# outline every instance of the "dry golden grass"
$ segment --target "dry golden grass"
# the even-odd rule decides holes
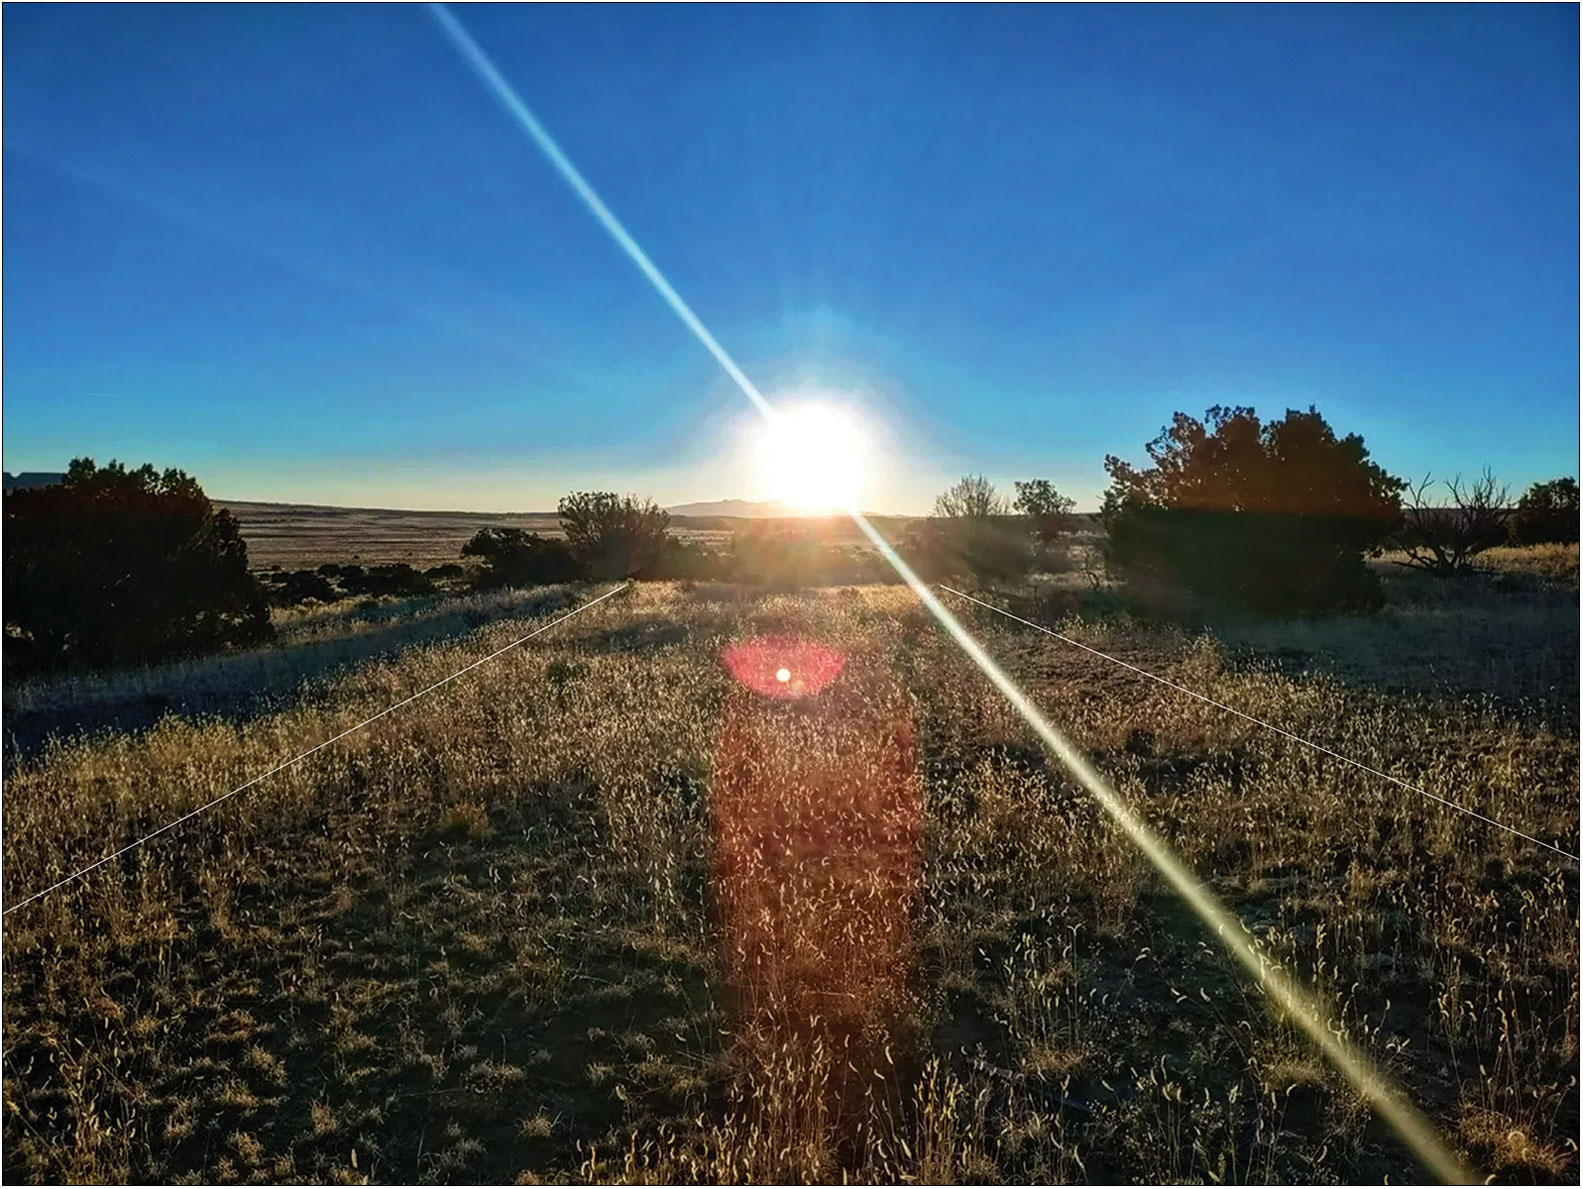
[[[417,644],[452,638],[499,618],[570,606],[576,601],[564,587],[546,587],[526,591],[508,590],[457,597],[347,599],[335,604],[276,610],[273,614],[279,645],[103,674],[70,675],[7,683],[4,690],[5,743],[9,757],[34,754],[52,735],[78,736],[86,732],[151,725],[169,713],[193,719],[220,714],[231,716],[254,714],[314,695],[326,679],[374,659],[395,655]]]
[[[638,585],[4,920],[4,1161],[8,1180],[380,1181],[761,1180],[1413,1181],[1423,1173],[1162,886],[903,588],[764,597],[727,586]],[[1506,1179],[1577,1180],[1578,888],[1575,864],[987,612],[973,624],[994,654],[1248,925],[1480,1170]],[[16,900],[531,630],[516,617],[356,666],[292,704],[242,720],[185,721],[49,751],[10,772],[4,802],[4,900]],[[1578,840],[1577,725],[1251,664],[1208,639],[1115,623],[1070,623],[1081,639],[1571,850]],[[874,810],[822,819],[828,842],[905,855],[881,756],[875,732],[901,710],[909,726],[920,807],[915,875],[889,861],[818,884],[804,860],[755,860],[764,882],[741,879],[743,847],[770,791],[848,788],[816,754],[855,756]],[[735,795],[761,807],[720,830],[723,731],[743,696],[718,660],[726,643],[766,631],[821,639],[854,659],[838,686],[855,712],[777,733],[768,717],[751,721],[771,751]],[[766,1026],[760,1014],[778,928],[870,994],[832,1030]],[[794,912],[834,896],[825,935]],[[791,982],[790,1004],[835,988],[816,977]],[[875,921],[884,945],[856,945]],[[838,1052],[874,1068],[835,1069]]]
[[[553,513],[441,512],[345,508],[243,501],[215,501],[237,517],[253,568],[307,569],[325,563],[374,565],[406,562],[420,569],[439,564],[458,562],[461,545],[484,526],[515,527],[547,535],[559,535],[559,521]]]
[[[1512,714],[1548,716],[1555,723],[1577,722],[1579,653],[1577,586],[1535,577],[1536,570],[1516,564],[1500,575],[1478,574],[1447,580],[1383,565],[1379,566],[1389,602],[1380,614],[1364,617],[1345,616],[1280,623],[1217,624],[1217,636],[1233,647],[1249,647],[1258,655],[1278,659],[1288,672],[1322,672],[1360,687],[1414,692],[1442,699],[1494,700]],[[1501,552],[1543,558],[1551,546]]]
[[[1479,568],[1494,573],[1506,573],[1530,575],[1568,584],[1576,590],[1579,578],[1579,544],[1575,542],[1512,547],[1497,547],[1479,555],[1477,561]]]
[[[326,563],[371,565],[406,563],[420,569],[460,560],[460,547],[480,529],[491,526],[517,528],[554,538],[562,534],[556,513],[444,512],[352,508],[221,500],[215,503],[236,515],[253,569],[294,569],[315,567]],[[682,540],[719,546],[728,543],[735,532],[768,526],[807,525],[807,519],[787,520],[683,516],[672,519],[672,534]],[[832,544],[868,546],[865,536],[847,520],[842,518],[821,520],[821,535]],[[888,535],[894,535],[910,517],[875,517],[875,523]]]

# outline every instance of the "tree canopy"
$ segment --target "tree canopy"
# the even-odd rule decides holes
[[[1575,542],[1579,540],[1579,486],[1577,478],[1564,477],[1533,484],[1521,498],[1509,523],[1511,541],[1520,545],[1556,542]]]
[[[935,516],[946,518],[970,518],[979,519],[1010,514],[1011,506],[984,475],[966,475],[935,499]]]
[[[560,499],[558,512],[569,550],[590,578],[617,579],[645,575],[661,564],[666,554],[669,514],[652,502],[610,492],[574,492]]]
[[[1053,543],[1073,530],[1071,515],[1076,505],[1075,500],[1059,492],[1048,479],[1034,479],[1025,481],[1015,481],[1016,496],[1013,505],[1014,509],[1031,520],[1035,536],[1045,544]]]
[[[1402,482],[1372,462],[1360,434],[1338,437],[1317,410],[1288,410],[1281,420],[1263,423],[1252,408],[1213,406],[1202,421],[1181,412],[1146,448],[1152,466],[1136,467],[1113,455],[1104,462],[1111,481],[1102,510],[1113,560],[1125,569],[1234,604],[1275,614],[1369,606],[1379,602],[1378,584],[1363,562],[1364,553],[1377,549],[1400,522]]]
[[[1107,509],[1126,504],[1164,508],[1348,518],[1393,523],[1399,515],[1403,482],[1372,462],[1360,434],[1339,438],[1317,410],[1288,410],[1282,420],[1263,423],[1251,407],[1212,406],[1202,421],[1181,412],[1145,447],[1153,466],[1137,469],[1114,455],[1106,456],[1105,468],[1113,483],[1107,495]]]
[[[214,507],[195,479],[175,468],[158,472],[150,464],[131,471],[116,460],[100,468],[89,457],[73,460],[60,485],[5,493],[4,584],[8,666],[27,672],[61,668],[92,669],[148,663],[267,641],[273,636],[265,593],[248,569],[246,548],[232,514]]]

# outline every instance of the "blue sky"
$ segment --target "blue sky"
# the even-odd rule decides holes
[[[1493,469],[1514,486],[1578,470],[1578,19],[1575,7],[711,7],[460,7],[456,14],[700,316],[766,392],[826,391],[855,406],[877,443],[874,511],[917,512],[956,474],[1047,478],[1095,505],[1106,452],[1135,458],[1174,411],[1241,402],[1273,415],[1312,403],[1398,475]],[[431,508],[538,509],[572,487],[638,491],[666,502],[765,495],[747,464],[752,409],[475,78],[421,6],[11,6],[4,9],[4,468],[58,470],[75,454],[184,467],[218,497]]]

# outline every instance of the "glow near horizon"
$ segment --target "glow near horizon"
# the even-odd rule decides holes
[[[1133,812],[1080,751],[1060,733],[919,578],[859,510],[849,506],[847,513],[957,644],[1026,721],[1044,743],[1232,955],[1258,981],[1279,1009],[1309,1037],[1433,1174],[1448,1183],[1470,1183],[1475,1179],[1440,1141],[1432,1126],[1375,1068],[1364,1052],[1349,1039],[1330,1030],[1319,1001],[1282,974],[1252,943],[1247,929],[1179,859],[1156,833]],[[442,3],[427,5],[438,25],[498,101],[519,124],[674,311],[774,427],[781,416],[719,344],[603,202],[462,26]]]
[[[757,444],[755,464],[774,499],[801,513],[823,513],[861,506],[869,491],[867,446],[852,416],[827,402],[821,401],[793,405],[764,427]]]

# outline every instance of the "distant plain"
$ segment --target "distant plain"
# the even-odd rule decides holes
[[[555,512],[475,512],[369,509],[217,499],[215,503],[237,516],[254,570],[310,568],[326,563],[371,565],[406,563],[421,568],[458,561],[462,545],[480,529],[491,526],[519,528],[546,536],[562,535]],[[683,540],[721,543],[742,528],[775,524],[809,524],[820,518],[786,518],[703,516],[672,516],[672,533]],[[852,544],[862,540],[857,528],[840,519],[827,524],[833,543]],[[907,517],[876,517],[876,522],[884,532],[907,522]]]

